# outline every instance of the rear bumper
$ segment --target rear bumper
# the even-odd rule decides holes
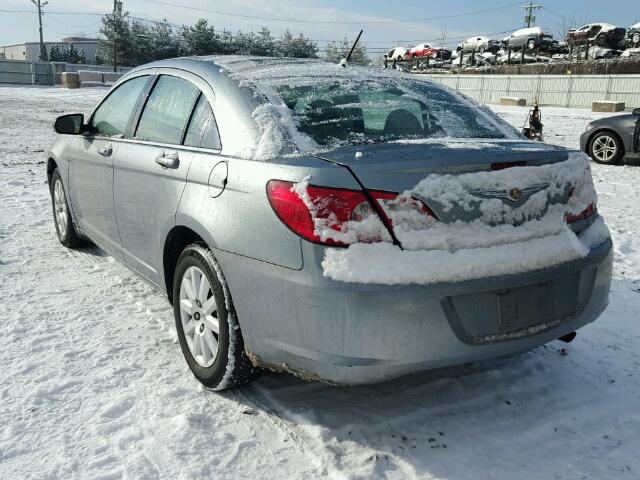
[[[248,350],[261,365],[295,372],[306,378],[323,380],[341,384],[371,383],[426,369],[442,367],[526,351],[567,334],[595,320],[607,306],[612,272],[612,247],[609,241],[593,248],[586,258],[549,269],[514,276],[426,286],[393,286],[350,284],[330,280],[322,275],[322,248],[303,242],[305,267],[298,272],[223,252],[216,252],[228,282]],[[450,299],[480,294],[484,295],[520,287],[526,291],[527,287],[555,281],[562,291],[564,278],[579,278],[581,304],[576,311],[555,321],[495,338],[468,334],[474,320],[459,321],[464,309]],[[494,315],[489,302],[475,312],[479,323]]]

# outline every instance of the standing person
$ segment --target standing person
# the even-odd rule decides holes
[[[542,135],[543,125],[541,119],[541,112],[539,108],[538,103],[535,103],[533,109],[530,113],[529,124],[531,128],[533,133],[537,135],[537,134]]]

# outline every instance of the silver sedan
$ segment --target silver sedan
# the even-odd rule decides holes
[[[50,151],[47,166],[56,230],[61,243],[71,249],[93,241],[167,295],[173,307],[181,349],[194,376],[207,387],[220,390],[250,381],[263,367],[338,384],[376,382],[421,370],[525,351],[554,339],[572,340],[575,330],[596,319],[608,303],[612,258],[610,237],[590,195],[591,177],[582,154],[527,141],[498,117],[461,95],[411,75],[314,61],[238,57],[210,57],[167,60],[138,67],[124,76],[86,118],[78,113],[57,118],[55,128],[62,136]],[[584,173],[572,181],[577,166]]]

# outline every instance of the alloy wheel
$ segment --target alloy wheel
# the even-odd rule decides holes
[[[63,186],[61,180],[57,179],[54,185],[54,207],[55,219],[58,230],[61,237],[64,238],[66,235],[68,227],[69,218],[65,195]]]
[[[191,266],[184,272],[180,286],[180,312],[183,331],[190,352],[196,362],[203,367],[210,367],[215,362],[218,350],[219,322],[217,316],[217,307],[214,295],[207,277],[201,269],[195,266]]]
[[[594,142],[592,147],[592,151],[595,158],[599,161],[606,163],[610,162],[617,155],[618,149],[617,145],[613,137],[606,135],[604,135],[597,138]]]

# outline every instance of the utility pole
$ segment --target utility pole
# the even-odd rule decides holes
[[[44,44],[43,37],[42,14],[43,16],[42,8],[48,4],[47,0],[41,3],[41,0],[30,0],[36,6],[38,10],[39,30],[40,54],[39,58],[42,62],[47,60],[47,52]]]
[[[535,5],[530,1],[529,5],[523,6],[525,10],[525,15],[524,20],[527,27],[527,28],[531,27],[531,23],[535,23],[536,19],[535,14],[534,16],[534,11],[541,9],[541,5]]]
[[[117,73],[117,51],[118,31],[120,27],[120,23],[122,19],[122,9],[123,5],[121,0],[114,0],[113,15],[113,71]]]

